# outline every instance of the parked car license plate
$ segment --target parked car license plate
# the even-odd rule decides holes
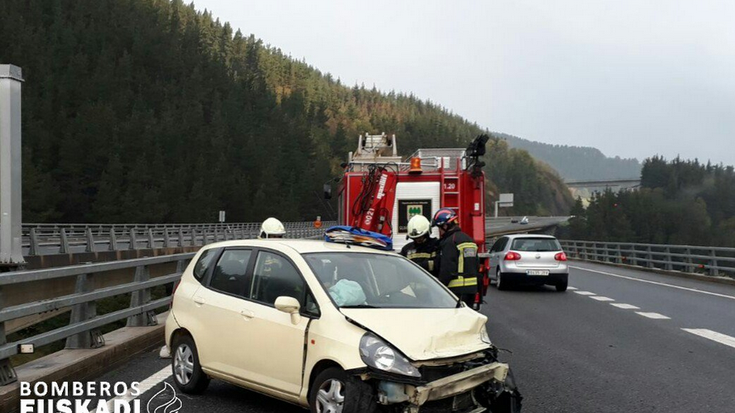
[[[528,270],[527,273],[527,275],[538,276],[547,276],[549,275],[549,271],[547,270]]]

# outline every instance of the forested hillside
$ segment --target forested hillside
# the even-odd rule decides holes
[[[437,105],[413,96],[342,85],[339,80],[237,31],[178,0],[4,0],[0,2],[0,62],[21,65],[26,81],[23,87],[23,125],[24,221],[148,222],[215,221],[218,210],[226,210],[230,221],[256,221],[273,214],[285,220],[311,219],[316,215],[327,215],[320,193],[323,183],[341,174],[339,165],[354,148],[358,133],[396,133],[403,155],[419,147],[462,147],[483,130]],[[534,160],[527,154],[496,142],[489,161],[490,190],[515,192],[519,214],[564,213],[572,205],[571,197],[554,172]]]
[[[640,162],[635,159],[628,159],[617,157],[607,157],[600,150],[590,147],[582,147],[562,145],[555,145],[532,141],[501,133],[493,133],[494,135],[507,140],[511,147],[525,150],[538,159],[549,164],[566,180],[607,180],[636,178],[640,176],[641,168]]]
[[[578,201],[571,213],[577,217],[570,221],[570,226],[562,230],[561,236],[580,239],[698,245],[735,246],[735,170],[730,166],[703,165],[696,161],[685,161],[678,159],[668,162],[658,156],[645,161],[642,171],[642,186],[641,190],[624,192],[617,194],[610,191],[593,196],[586,211]]]

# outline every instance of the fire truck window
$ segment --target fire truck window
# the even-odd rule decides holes
[[[240,296],[244,295],[246,284],[246,272],[251,253],[249,250],[226,250],[222,255],[215,268],[209,286],[213,289],[226,293]]]
[[[305,284],[297,269],[284,257],[270,252],[260,252],[256,262],[252,282],[250,298],[263,303],[273,305],[277,297],[284,296],[296,298],[300,303],[302,307],[304,306]]]

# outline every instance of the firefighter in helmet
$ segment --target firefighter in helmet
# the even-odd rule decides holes
[[[400,254],[419,265],[433,275],[437,276],[438,265],[437,264],[437,257],[439,242],[437,239],[430,236],[431,226],[430,221],[422,215],[415,215],[409,221],[407,225],[407,235],[412,241],[404,246],[400,252]]]
[[[432,226],[436,226],[440,229],[439,252],[439,263],[438,276],[439,280],[449,287],[456,295],[470,307],[479,310],[480,302],[478,275],[479,275],[478,248],[470,236],[461,230],[457,222],[458,216],[452,209],[443,208],[436,212],[432,221]]]
[[[269,217],[262,223],[258,237],[258,239],[283,238],[286,232],[284,226],[281,221],[273,217]]]

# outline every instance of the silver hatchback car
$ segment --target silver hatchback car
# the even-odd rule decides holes
[[[567,257],[557,239],[553,236],[526,234],[522,235],[512,235],[501,237],[494,243],[489,252],[490,258],[490,275],[495,281],[497,288],[501,290],[506,289],[512,285],[554,285],[559,292],[566,291],[568,283],[568,272]]]

